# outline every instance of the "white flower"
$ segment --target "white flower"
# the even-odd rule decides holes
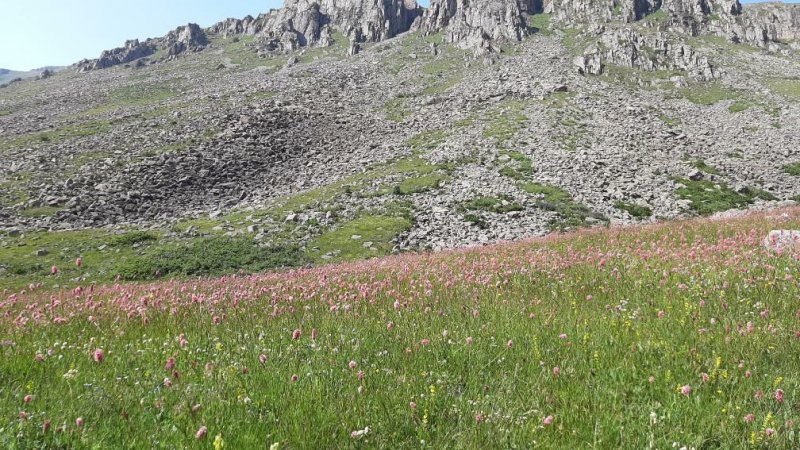
[[[77,376],[78,372],[78,370],[73,368],[74,369],[71,369],[63,375],[63,378],[66,379],[73,379]]]
[[[271,450],[278,450],[280,446],[280,444],[279,442],[275,442],[268,448]]]
[[[369,429],[370,428],[366,427],[362,430],[358,430],[351,433],[351,438],[356,439],[357,439],[365,435],[369,432]]]

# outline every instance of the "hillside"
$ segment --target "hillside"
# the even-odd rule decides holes
[[[426,10],[408,2],[319,4],[291,0],[285,7],[254,18],[229,19],[205,30],[190,23],[161,38],[131,42],[43,80],[14,83],[0,92],[0,194],[0,227],[33,237],[22,249],[0,239],[1,269],[12,284],[44,279],[51,264],[61,265],[74,249],[103,261],[111,247],[97,242],[145,232],[150,237],[122,257],[145,261],[131,279],[148,278],[171,271],[151,262],[167,248],[218,239],[245,239],[258,248],[289,248],[297,264],[331,262],[417,249],[441,249],[536,236],[559,230],[670,219],[790,202],[797,197],[800,77],[796,39],[798,6],[765,3],[743,7],[737,2],[521,2],[498,0],[468,4],[435,2]],[[90,280],[111,281],[121,269],[107,266]],[[183,271],[189,274],[218,273],[237,269],[226,267]],[[47,230],[81,230],[49,235]]]
[[[776,254],[761,245],[770,229],[800,229],[800,209],[794,208],[719,220],[699,220],[608,230],[591,230],[516,243],[421,255],[409,255],[274,274],[102,286],[79,285],[55,292],[34,287],[18,293],[3,292],[0,302],[0,445],[6,448],[379,448],[749,448],[798,449],[798,370],[800,267],[797,253]],[[93,271],[92,263],[83,263],[79,270]]]

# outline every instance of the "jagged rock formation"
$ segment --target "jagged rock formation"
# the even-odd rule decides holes
[[[324,0],[320,2],[313,0],[287,0],[285,7],[265,15],[263,28],[258,35],[268,51],[286,52],[307,46],[326,46],[333,43],[332,34],[337,31],[343,34],[353,43],[378,42],[395,36],[408,30],[423,10],[412,0],[390,0],[380,3],[368,0]]]
[[[92,60],[83,60],[77,64],[77,70],[81,72],[108,68],[116,65],[128,63],[138,59],[152,55],[156,52],[155,46],[149,41],[142,43],[137,39],[126,41],[125,47],[104,51],[98,59]]]
[[[579,73],[586,75],[598,75],[602,73],[606,64],[612,64],[623,67],[653,72],[663,70],[684,72],[692,78],[700,80],[711,80],[720,76],[721,72],[711,65],[707,57],[699,54],[688,44],[673,40],[663,33],[648,35],[642,34],[631,28],[623,28],[600,33],[595,44],[588,47],[581,56],[575,58],[574,63]]]
[[[84,72],[112,67],[118,65],[125,64],[151,56],[160,50],[166,50],[168,57],[174,57],[186,51],[196,51],[202,49],[209,43],[204,30],[196,24],[189,24],[177,28],[161,38],[151,39],[141,42],[137,39],[127,41],[124,47],[104,51],[98,59],[90,60],[83,60],[76,64],[77,71]]]
[[[484,1],[462,0],[434,0],[422,19],[416,27],[428,33],[434,33],[444,29],[445,42],[451,43],[463,48],[471,48],[479,52],[490,52],[496,49],[496,45],[505,42],[516,42],[522,40],[527,34],[527,28],[523,14],[526,11],[535,11],[539,8],[532,2],[519,2],[515,0],[492,0]]]
[[[795,5],[775,3],[766,3],[762,4],[747,5],[738,21],[725,23],[720,29],[734,42],[743,42],[773,50],[778,50],[778,43],[800,39],[800,5]]]
[[[242,19],[229,18],[210,27],[208,31],[209,33],[218,35],[225,37],[240,35],[253,35],[260,31],[263,20],[262,18],[256,19],[249,15]]]
[[[196,24],[191,23],[187,25],[179,27],[175,30],[170,32],[165,38],[165,46],[167,47],[169,56],[175,56],[188,50],[195,51],[202,49],[208,44],[208,40],[204,31]]]

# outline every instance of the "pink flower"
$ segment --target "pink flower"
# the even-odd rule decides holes
[[[400,306],[400,302],[396,300],[393,305],[393,306],[395,310],[399,310],[401,305]]]
[[[475,318],[479,317],[480,313],[478,309],[473,309],[472,314],[473,318]]]
[[[409,408],[413,410],[417,408],[417,404],[413,401],[409,403]]]
[[[316,328],[312,328],[311,335],[311,337],[312,341],[316,341],[318,334],[318,332]]]
[[[216,325],[221,323],[222,320],[220,316],[216,315],[215,314],[212,318],[212,323]]]
[[[508,340],[507,345],[508,348],[512,348],[513,346],[513,342],[512,340]]]
[[[665,317],[665,311],[661,310],[659,310],[657,314],[657,317],[661,319]]]
[[[705,373],[702,373],[701,376],[702,381],[704,382],[708,382],[710,378],[709,374]]]
[[[75,425],[80,428],[81,427],[84,425],[84,419],[80,417],[77,417],[75,421]]]
[[[744,421],[749,424],[750,423],[751,423],[755,420],[755,416],[752,414],[748,414],[744,416]]]
[[[471,345],[473,342],[473,338],[470,336],[466,338],[466,343],[467,345]]]
[[[763,391],[759,389],[760,390],[757,390],[754,396],[755,399],[758,400],[762,400],[764,396],[764,395]]]
[[[299,329],[295,329],[292,334],[292,340],[298,340],[301,336],[301,330]]]
[[[184,334],[182,332],[179,337],[179,344],[181,348],[186,348],[188,345],[188,340]]]
[[[201,426],[196,433],[195,436],[196,439],[202,439],[206,437],[208,433],[208,430],[206,426]]]
[[[168,388],[172,386],[172,381],[170,378],[166,377],[165,377],[163,382],[164,386]]]
[[[51,420],[48,419],[43,422],[42,427],[43,432],[47,432],[50,429],[51,425]]]
[[[45,358],[43,354],[39,353],[35,355],[35,361],[40,362],[44,361]]]
[[[554,417],[551,415],[549,415],[542,420],[543,425],[548,426],[552,424],[554,420]]]
[[[591,295],[587,295],[586,297],[586,301],[591,301],[593,300],[593,296]]]
[[[554,376],[558,376],[560,373],[560,369],[557,365],[556,367],[553,367],[552,372]]]
[[[59,273],[59,271],[58,267],[54,265],[54,266],[51,267],[51,275],[55,275]]]
[[[357,363],[355,361],[351,360],[348,365],[350,369],[355,369],[357,367]]]
[[[93,360],[98,363],[102,363],[104,361],[105,357],[104,351],[99,348],[94,351],[93,356]]]
[[[750,378],[752,376],[752,372],[749,370],[748,369],[745,373],[745,376],[746,378]]]
[[[165,370],[166,370],[170,371],[174,369],[176,362],[176,361],[174,357],[169,357],[165,365]]]
[[[779,402],[783,402],[784,398],[784,391],[781,389],[777,389],[775,392],[774,396],[776,401]]]
[[[297,374],[293,374],[291,377],[291,381],[294,382],[300,381],[299,380],[299,376]]]
[[[388,324],[387,322],[387,329],[388,331],[392,331],[394,327],[394,326],[393,322],[389,322]]]
[[[265,354],[261,354],[260,356],[259,354],[259,361],[262,365],[266,363],[268,358],[267,357]]]
[[[75,262],[75,263],[77,267],[81,267],[82,265],[82,259],[79,257],[78,257]]]
[[[691,386],[687,384],[681,387],[681,394],[688,397],[692,392],[692,390]]]
[[[30,403],[33,399],[33,396],[31,395],[26,395],[23,400],[25,404],[26,403]]]
[[[773,428],[766,428],[765,431],[766,436],[770,437],[774,436],[776,432],[775,431]]]
[[[482,413],[479,413],[475,414],[475,419],[476,423],[481,423],[484,419],[484,417]]]
[[[357,376],[359,380],[363,380],[365,377],[365,373],[363,371],[359,370],[357,374]]]
[[[568,338],[567,334],[562,333],[562,334],[559,335],[559,339],[564,340],[566,340]]]
[[[427,339],[422,339],[420,342],[420,343],[422,346],[426,346],[431,342]]]

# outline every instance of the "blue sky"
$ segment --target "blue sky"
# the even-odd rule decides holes
[[[206,27],[228,17],[240,18],[249,14],[253,16],[281,6],[284,0],[4,0],[0,10],[0,68],[19,70],[28,70],[48,65],[68,65],[84,58],[96,58],[102,50],[121,46],[125,40],[133,38],[143,39],[160,36],[180,25],[194,22]],[[422,0],[420,4],[427,4],[428,0]]]

